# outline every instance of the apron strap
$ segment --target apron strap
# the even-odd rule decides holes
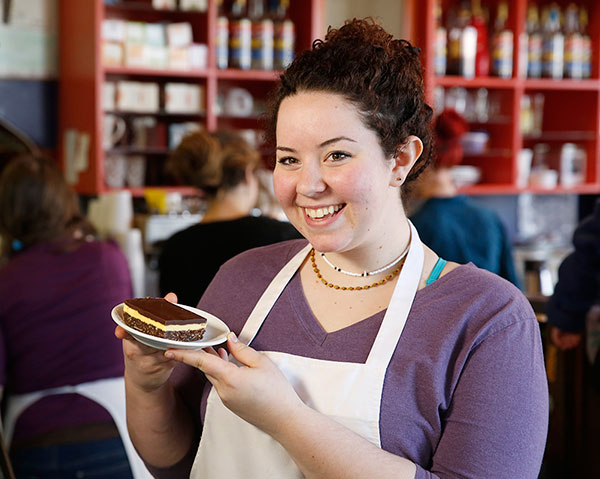
[[[381,368],[387,369],[402,333],[412,306],[419,285],[424,263],[424,249],[414,225],[409,220],[409,225],[411,230],[410,247],[406,260],[399,277],[378,333],[367,359],[367,364],[371,364]]]
[[[307,256],[313,246],[309,243],[290,260],[277,274],[271,283],[264,292],[252,311],[239,336],[240,341],[249,345],[258,332],[262,323],[286,286]]]

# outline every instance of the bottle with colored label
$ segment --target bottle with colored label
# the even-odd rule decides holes
[[[270,8],[271,14],[275,18],[274,27],[274,69],[285,69],[292,61],[294,57],[295,43],[295,25],[287,16],[289,5],[289,0],[275,0],[270,2],[271,4]]]
[[[253,69],[268,70],[273,69],[274,47],[274,28],[273,21],[265,15],[264,0],[250,0],[249,7],[249,17],[252,23],[252,30],[251,65]]]
[[[542,14],[543,36],[542,63],[542,75],[547,78],[556,79],[562,79],[564,66],[564,36],[561,30],[560,15],[560,10],[557,4],[552,4],[551,6],[544,9]]]
[[[223,0],[218,0],[217,2],[218,12],[215,43],[216,47],[216,60],[217,68],[222,69],[228,68],[229,48],[229,21],[225,13],[223,2]]]
[[[513,32],[506,27],[508,15],[508,6],[505,1],[501,1],[498,5],[492,42],[492,75],[504,78],[509,78],[512,76],[513,62]]]
[[[251,54],[252,32],[252,27],[250,19],[246,15],[246,0],[233,0],[231,7],[231,14],[229,34],[229,59],[230,67],[248,70],[251,66]]]
[[[526,28],[528,35],[528,54],[527,77],[532,78],[540,78],[542,73],[542,57],[543,41],[539,21],[539,12],[536,5],[530,5],[528,9],[527,16]]]
[[[583,78],[583,49],[582,51],[583,44],[579,26],[579,8],[574,4],[570,4],[567,8],[565,14],[565,26],[564,31],[565,35],[564,58],[564,78],[579,79]]]
[[[592,46],[590,37],[587,32],[588,20],[588,13],[585,7],[581,7],[579,14],[579,24],[581,39],[582,61],[582,78],[591,78],[591,68]]]

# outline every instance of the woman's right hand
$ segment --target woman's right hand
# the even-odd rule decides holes
[[[121,327],[117,326],[115,330],[115,336],[119,339],[123,340],[123,348],[125,367],[125,378],[131,385],[148,392],[152,392],[163,386],[167,381],[178,362],[173,360],[167,359],[164,355],[164,351],[147,346],[141,343],[134,338]],[[177,296],[173,293],[169,293],[165,296],[165,300],[175,303],[177,302]]]
[[[575,348],[581,343],[582,333],[578,333],[566,331],[559,329],[558,327],[552,326],[550,332],[551,339],[555,346],[559,349],[564,351]]]

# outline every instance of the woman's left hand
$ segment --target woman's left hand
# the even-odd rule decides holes
[[[242,366],[228,361],[227,351],[222,347],[217,351],[211,348],[200,351],[170,349],[164,354],[168,358],[183,362],[202,371],[215,388],[224,405],[238,416],[271,435],[281,428],[282,424],[300,407],[305,406],[294,389],[274,363],[263,354],[238,341],[234,333],[229,333],[227,345],[232,355]]]

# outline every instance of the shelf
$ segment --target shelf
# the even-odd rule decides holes
[[[496,195],[509,194],[516,194],[522,192],[522,189],[518,188],[511,184],[474,184],[476,185],[467,186],[459,188],[459,192],[462,194],[471,195],[491,195],[498,194]]]
[[[546,90],[581,90],[596,91],[600,90],[600,80],[593,79],[579,80],[563,79],[559,80],[547,79],[525,79],[521,81],[525,89]]]
[[[163,191],[169,193],[179,193],[185,196],[201,196],[201,193],[197,189],[193,187],[183,186],[155,186],[149,185],[144,187],[118,188],[110,188],[107,190],[112,192],[123,191],[129,191],[133,197],[143,197],[147,190],[158,190]]]
[[[505,79],[494,77],[477,77],[470,79],[458,76],[445,76],[441,77],[434,77],[434,83],[441,86],[448,87],[480,88],[499,89],[510,89],[515,87],[517,80],[513,78]]]
[[[251,80],[262,81],[270,81],[274,82],[278,80],[281,73],[282,72],[270,70],[250,70],[228,69],[222,69],[224,70],[217,69],[216,72],[217,79]]]
[[[563,79],[558,80],[548,79],[531,79],[513,78],[505,79],[494,77],[475,77],[471,79],[458,76],[445,76],[441,77],[434,77],[434,83],[441,86],[448,87],[481,88],[500,89],[513,89],[517,87],[521,87],[526,89],[545,90],[586,90],[593,91],[600,90],[600,80],[592,79],[581,80]]]
[[[146,68],[134,68],[122,66],[103,66],[104,75],[142,76],[160,77],[171,78],[180,78],[203,79],[208,77],[211,73],[209,69],[187,70],[170,70]]]
[[[127,156],[140,155],[150,155],[154,156],[159,155],[167,155],[171,151],[167,148],[146,148],[124,147],[119,147],[117,148],[113,148],[109,150],[105,150],[107,155],[123,155]]]
[[[471,186],[459,188],[459,193],[467,195],[504,195],[509,194],[516,195],[524,193],[541,194],[600,194],[600,185],[594,184],[585,184],[569,188],[558,186],[554,188],[529,187],[518,187],[512,184],[477,184]]]
[[[464,155],[465,158],[474,159],[485,159],[508,158],[512,158],[512,150],[507,149],[495,148],[491,148],[479,153],[469,153],[465,152]]]
[[[118,147],[106,152],[102,145],[103,129],[103,115],[109,113],[130,119],[145,116],[155,117],[165,140],[154,144],[167,144],[176,140],[181,131],[167,127],[176,122],[199,122],[210,132],[220,128],[257,129],[258,117],[242,118],[218,116],[217,99],[233,86],[247,89],[252,95],[257,105],[263,102],[279,77],[279,71],[226,69],[218,70],[216,64],[216,38],[219,1],[207,0],[207,11],[164,10],[153,8],[151,0],[126,0],[117,5],[104,4],[104,0],[59,0],[58,5],[58,16],[61,20],[61,27],[58,32],[60,49],[59,116],[58,136],[61,140],[58,153],[63,162],[66,157],[65,132],[72,131],[89,135],[89,168],[80,172],[75,188],[78,193],[94,195],[108,190],[105,179],[105,158],[107,154],[142,155],[153,165],[151,184],[170,183],[164,171],[164,162],[169,152],[168,148],[148,148]],[[207,44],[207,67],[203,69],[182,70],[101,65],[102,43],[100,37],[104,19],[154,23],[167,23],[186,22],[192,26],[193,43]],[[195,113],[169,113],[164,110],[164,91],[161,87],[161,110],[152,113],[132,111],[103,110],[102,95],[105,83],[121,80],[144,81],[162,85],[169,82],[200,84],[206,111]],[[323,34],[322,16],[325,9],[325,0],[291,0],[289,7],[289,16],[296,26],[296,52],[310,48],[314,40]],[[145,188],[132,188],[133,195],[142,195]],[[167,191],[194,191],[166,186]]]
[[[466,163],[480,168],[483,183],[459,189],[465,194],[482,195],[520,194],[526,192],[536,194],[600,194],[600,42],[600,9],[597,2],[586,0],[577,5],[587,7],[590,18],[587,30],[591,40],[592,56],[592,79],[572,79],[526,78],[518,74],[518,67],[528,61],[527,52],[520,49],[520,35],[524,29],[528,8],[532,4],[532,0],[516,0],[509,2],[508,27],[513,33],[513,76],[507,79],[490,76],[469,78],[453,75],[436,76],[436,43],[437,39],[436,8],[441,5],[443,22],[447,21],[450,9],[461,5],[459,0],[413,0],[408,3],[411,16],[408,28],[411,42],[421,49],[427,100],[431,106],[442,100],[436,97],[435,87],[447,89],[454,87],[468,89],[469,100],[475,106],[475,90],[482,88],[489,89],[488,102],[491,110],[499,113],[480,123],[476,117],[469,121],[471,130],[484,129],[489,132],[491,149],[481,155],[465,155]],[[555,150],[564,142],[578,143],[585,151],[587,159],[586,184],[572,188],[557,187],[552,189],[520,187],[516,183],[519,176],[519,153],[524,148],[532,148],[538,142],[548,142]],[[522,117],[521,111],[525,95],[533,96],[538,93],[543,94],[544,98],[542,123],[543,127],[540,135],[524,135],[520,128]],[[493,14],[498,6],[497,0],[484,0],[480,3]],[[552,167],[558,169],[561,157],[553,151]],[[552,0],[543,0],[537,7],[549,5]],[[567,2],[559,2],[562,8],[566,8]]]
[[[201,15],[206,15],[207,11],[191,10],[169,9],[158,9],[147,3],[143,2],[126,1],[115,4],[105,4],[105,13],[131,13],[140,12],[164,15],[194,15],[192,14]]]
[[[206,112],[188,113],[183,113],[167,112],[163,110],[156,112],[139,112],[135,111],[113,110],[103,110],[105,114],[110,114],[119,116],[130,117],[144,117],[149,116],[153,117],[162,118],[173,119],[173,118],[190,119],[191,120],[199,118],[203,118],[206,116]]]
[[[526,142],[555,141],[574,142],[593,141],[597,138],[595,133],[591,131],[546,131],[538,135],[527,135],[523,136],[523,141]]]

